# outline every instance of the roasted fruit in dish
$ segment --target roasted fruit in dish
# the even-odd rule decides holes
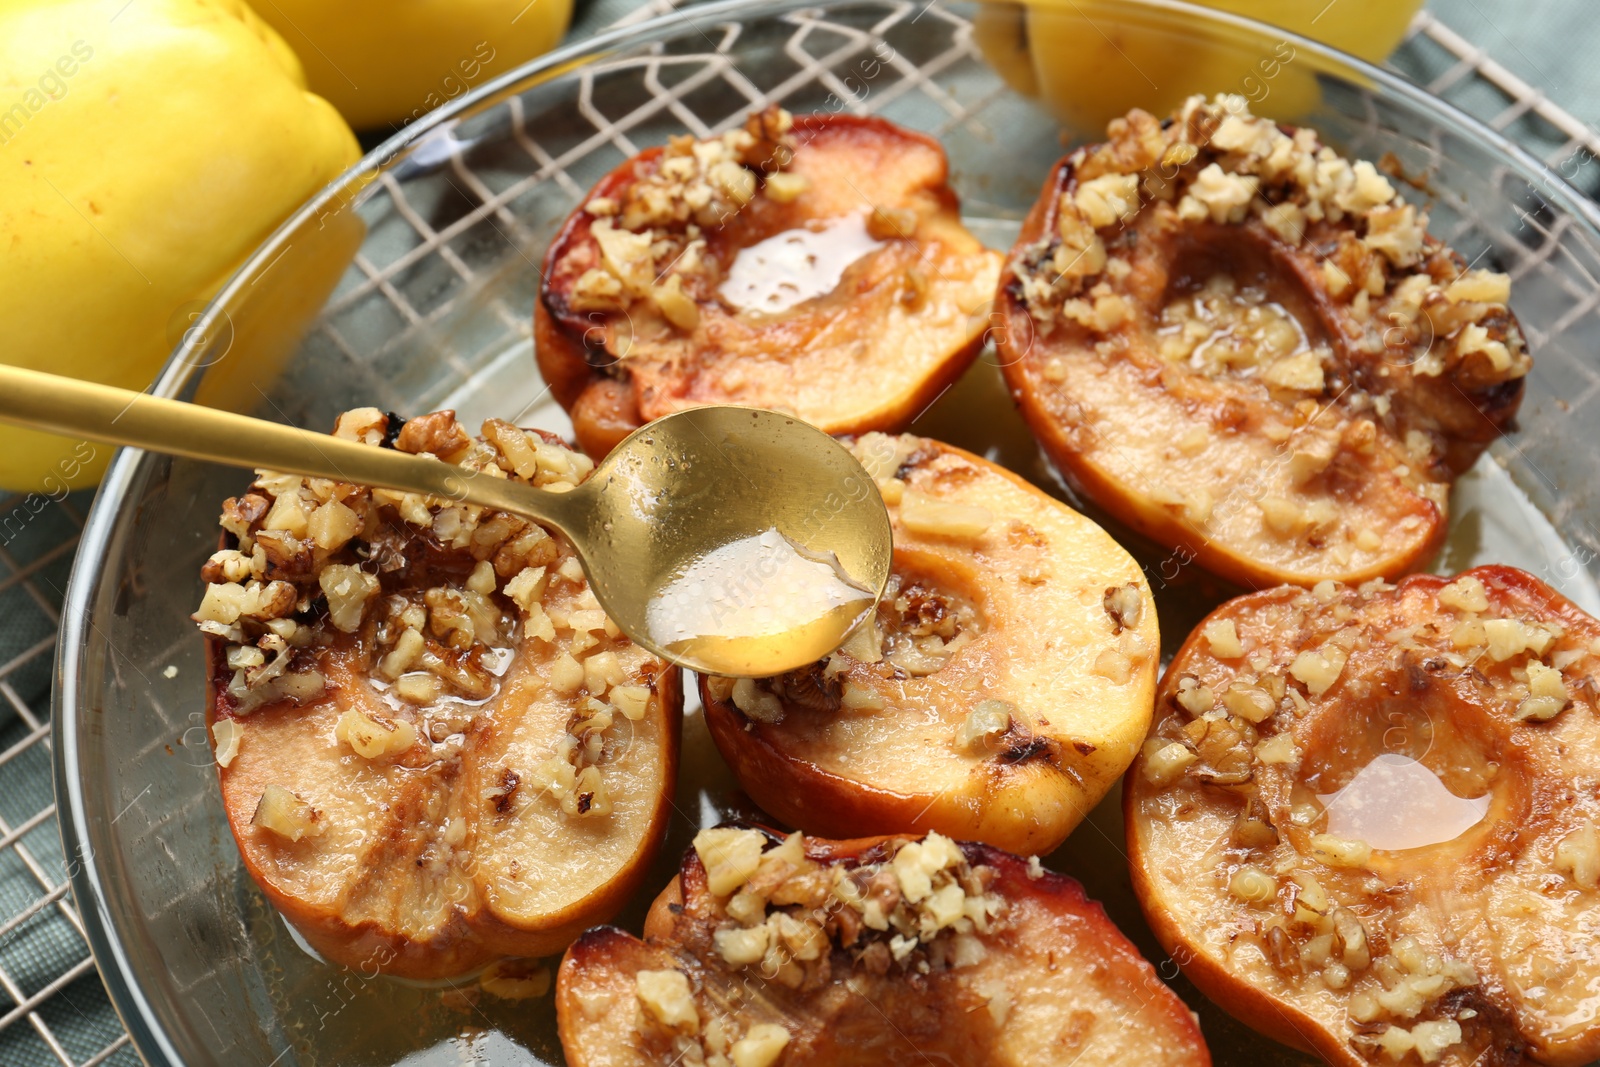
[[[701,679],[701,692],[712,737],[748,793],[764,810],[793,826],[826,836],[934,830],[1027,854],[1053,851],[1130,763],[1148,729],[1160,646],[1154,603],[1137,563],[1098,526],[1004,469],[956,448],[923,438],[868,433],[851,445],[889,505],[896,551],[890,585],[873,618],[837,653],[809,667],[767,680]]]
[[[830,841],[726,827],[701,832],[683,861],[679,877],[658,899],[645,925],[645,941],[608,926],[588,932],[570,948],[559,970],[556,1000],[562,1046],[573,1067],[632,1067],[678,1063],[722,1067],[785,1067],[939,1063],[961,1067],[1057,1064],[1203,1065],[1211,1062],[1192,1015],[1075,881],[988,846],[954,842],[937,834]]]
[[[1228,579],[1251,586],[1399,576],[1425,563],[1444,538],[1450,484],[1512,420],[1530,364],[1502,274],[1472,268],[1426,232],[1427,219],[1370,162],[1344,160],[1308,129],[1283,128],[1251,115],[1239,97],[1193,97],[1165,125],[1139,110],[1110,125],[1108,142],[1071,153],[1052,171],[1003,272],[997,303],[997,342],[1007,379],[1044,451],[1085,493],[1120,519]]]
[[[228,820],[247,868],[272,902],[320,953],[348,966],[412,977],[456,975],[498,955],[548,955],[615,911],[637,887],[662,834],[675,772],[682,699],[678,672],[622,637],[597,604],[568,542],[521,518],[464,504],[260,471],[249,491],[223,507],[224,547],[205,564],[206,593],[195,618],[209,639],[212,684],[209,717]],[[491,419],[474,441],[447,410],[405,421],[370,408],[342,415],[335,435],[548,486],[579,483],[593,468],[588,458],[543,435]]]
[[[1123,785],[1127,840],[1135,888],[1152,929],[1198,987],[1239,1018],[1281,1041],[1310,1049],[1333,1063],[1547,1064],[1574,1067],[1600,1057],[1600,1031],[1593,1023],[1600,977],[1594,946],[1600,933],[1600,737],[1594,678],[1600,667],[1600,623],[1525,572],[1493,565],[1448,578],[1416,575],[1399,583],[1267,590],[1224,603],[1189,638],[1163,677],[1155,729]]]
[[[598,457],[637,426],[684,407],[720,403],[783,409],[835,434],[900,428],[961,373],[976,355],[985,329],[1001,257],[983,248],[961,224],[943,150],[935,141],[878,119],[839,115],[791,116],[775,108],[753,115],[746,126],[703,141],[684,136],[628,160],[600,182],[563,228],[547,252],[534,322],[538,363],[557,400],[571,413],[579,444]]]

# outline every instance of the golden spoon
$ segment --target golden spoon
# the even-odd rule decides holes
[[[892,547],[888,515],[872,480],[847,449],[821,431],[782,413],[751,408],[705,407],[678,412],[643,427],[621,442],[579,487],[563,494],[477,473],[432,458],[406,454],[205,407],[0,364],[0,420],[50,432],[215,462],[424,494],[515,513],[556,528],[574,544],[600,605],[630,638],[664,658],[697,671],[734,676],[769,676],[812,663],[836,649],[882,594],[890,570]]]

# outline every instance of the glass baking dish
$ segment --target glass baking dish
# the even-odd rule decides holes
[[[1183,4],[1142,0],[1041,4],[1058,23],[1048,40],[1014,6],[845,0],[820,4],[741,0],[701,7],[566,48],[474,92],[388,141],[272,236],[195,322],[160,379],[156,391],[324,430],[342,408],[368,404],[409,413],[454,406],[471,425],[490,414],[566,433],[570,426],[541,383],[531,355],[530,318],[545,244],[590,184],[627,156],[672,134],[720,132],[769,100],[793,110],[877,113],[943,141],[969,226],[994,248],[1007,249],[1062,143],[1090,137],[1089,116],[1166,103],[1189,89],[1241,92],[1264,110],[1298,114],[1346,153],[1375,160],[1391,152],[1432,210],[1435,231],[1475,264],[1512,273],[1514,301],[1536,360],[1518,424],[1457,487],[1451,538],[1436,567],[1445,572],[1492,560],[1526,567],[1594,612],[1600,543],[1600,316],[1600,233],[1595,210],[1554,173],[1492,131],[1394,76],[1273,28]],[[202,643],[187,617],[200,598],[199,565],[215,546],[217,505],[247,482],[239,471],[127,452],[113,464],[87,524],[63,615],[54,724],[58,798],[74,888],[103,978],[139,1052],[152,1064],[561,1063],[551,998],[511,1003],[473,995],[471,980],[426,988],[323,965],[301,949],[244,872],[225,822],[204,728]],[[1115,795],[1046,863],[1078,877],[1197,1011],[1218,1062],[1308,1063],[1219,1012],[1185,982],[1145,928],[1130,891]],[[989,456],[1072,501],[1011,409],[991,351],[912,428]],[[672,832],[648,892],[664,885],[696,827],[749,809],[691,710]],[[1233,591],[1076,502],[1145,560],[1170,653],[1203,611]],[[637,930],[647,898],[617,918]],[[1096,63],[1121,75],[1070,77]],[[1128,67],[1105,66],[1110,41]]]

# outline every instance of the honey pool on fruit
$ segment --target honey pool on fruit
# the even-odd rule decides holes
[[[457,1067],[464,1064],[528,1067],[563,1064],[556,1031],[553,995],[508,1002],[478,991],[473,976],[424,987],[323,964],[304,952],[240,866],[233,882],[266,983],[260,991],[282,1023],[281,1045],[291,1050],[281,1063],[351,1067]],[[1199,620],[1220,602],[1242,592],[1126,529],[1071,493],[1041,454],[1006,393],[991,346],[963,378],[917,419],[908,430],[970,450],[1018,473],[1100,523],[1141,562],[1159,608],[1164,663]],[[1269,1042],[1210,1003],[1186,981],[1147,930],[1132,892],[1123,847],[1120,789],[1113,789],[1060,849],[1044,859],[1045,866],[1075,876],[1195,1011],[1217,1064],[1249,1063],[1261,1067],[1314,1067],[1319,1061]],[[1488,453],[1452,491],[1450,536],[1432,570],[1451,574],[1483,563],[1502,563],[1528,570],[1593,614],[1600,615],[1600,589],[1551,525]],[[759,817],[724,765],[705,728],[694,685],[687,685],[680,772],[668,836],[640,895],[612,922],[637,934],[653,896],[676,874],[679,858],[698,830],[733,817]],[[549,395],[523,412],[505,411],[505,397],[541,394],[529,343],[508,349],[466,387],[430,406],[456,408],[464,424],[475,425],[488,417],[511,418],[570,437],[571,423]],[[989,248],[1009,250],[1019,227],[1014,220],[965,217],[964,222]],[[558,957],[547,961],[553,976]]]
[[[1453,841],[1481,822],[1488,812],[1492,797],[1487,793],[1470,797],[1459,796],[1423,761],[1398,753],[1381,752],[1360,769],[1347,784],[1328,794],[1319,794],[1317,798],[1328,819],[1326,832],[1342,839],[1364,841],[1376,850],[1402,851]]]
[[[869,234],[864,214],[852,214],[820,226],[788,230],[739,251],[717,293],[725,300],[741,310],[763,313],[781,313],[805,301],[834,291],[849,265],[884,244]]]

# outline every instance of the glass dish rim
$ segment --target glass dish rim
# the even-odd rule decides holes
[[[126,448],[117,453],[89,510],[66,588],[57,639],[52,706],[53,779],[63,854],[87,941],[112,1004],[127,1031],[136,1054],[147,1064],[182,1062],[126,955],[102,889],[103,874],[92,844],[95,838],[84,803],[79,723],[92,624],[88,611],[100,599],[107,554],[142,464],[154,458]],[[536,58],[468,92],[385,139],[290,216],[242,263],[165,363],[150,390],[155,396],[178,397],[203,366],[187,359],[220,310],[281,253],[284,241],[304,223],[351,191],[451,124],[534,84],[573,72],[613,52],[672,37],[706,22],[765,20],[808,8],[847,8],[854,0],[715,0],[572,42]],[[1546,163],[1455,105],[1377,65],[1266,22],[1180,0],[1116,0],[1124,6],[1156,14],[1168,12],[1229,29],[1276,36],[1319,58],[1332,70],[1347,70],[1381,92],[1399,97],[1439,125],[1484,144],[1536,187],[1541,197],[1582,221],[1600,246],[1600,210]],[[1065,0],[1031,0],[1057,7]]]

